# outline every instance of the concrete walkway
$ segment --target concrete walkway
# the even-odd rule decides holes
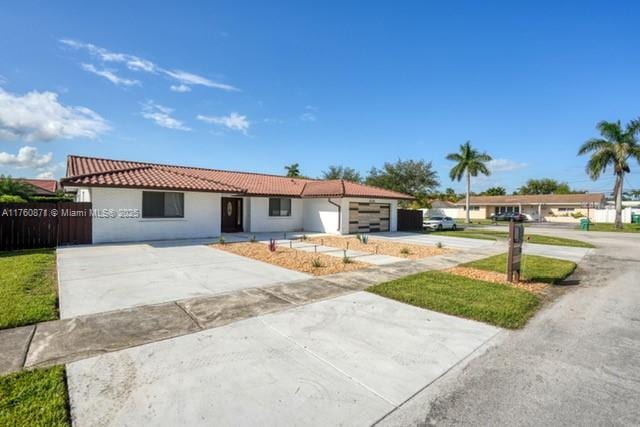
[[[221,326],[241,320],[270,313],[283,311],[298,306],[359,291],[373,285],[423,271],[441,269],[504,252],[503,246],[495,246],[488,249],[465,252],[372,267],[355,271],[256,288],[238,290],[218,295],[192,298],[152,305],[141,306],[120,310],[41,323],[34,325],[0,331],[0,374],[27,368],[47,366],[84,359],[99,354],[107,353]]]

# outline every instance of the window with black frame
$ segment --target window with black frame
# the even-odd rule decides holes
[[[291,216],[291,198],[269,198],[269,216],[274,217]]]
[[[184,218],[184,193],[172,192],[159,192],[143,191],[142,210],[142,218]]]

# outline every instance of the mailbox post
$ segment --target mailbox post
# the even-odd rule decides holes
[[[517,223],[512,220],[509,224],[509,241],[507,273],[507,279],[509,282],[516,283],[520,281],[521,266],[522,246],[524,238],[524,223]]]

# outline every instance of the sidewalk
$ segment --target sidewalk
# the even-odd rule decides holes
[[[0,375],[29,368],[55,365],[171,338],[225,325],[237,321],[270,313],[283,311],[298,306],[363,290],[370,286],[408,275],[430,270],[444,269],[463,263],[504,252],[503,244],[488,248],[432,257],[414,261],[405,261],[377,266],[359,270],[264,287],[247,289],[206,297],[199,297],[170,302],[47,322],[0,331]]]

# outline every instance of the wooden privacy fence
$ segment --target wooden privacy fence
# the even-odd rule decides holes
[[[27,249],[46,247],[54,247],[60,245],[87,244],[92,243],[92,230],[91,203],[60,202],[56,203],[34,203],[0,204],[0,251]]]
[[[420,210],[398,209],[397,212],[397,231],[418,231],[423,229],[423,212]]]

